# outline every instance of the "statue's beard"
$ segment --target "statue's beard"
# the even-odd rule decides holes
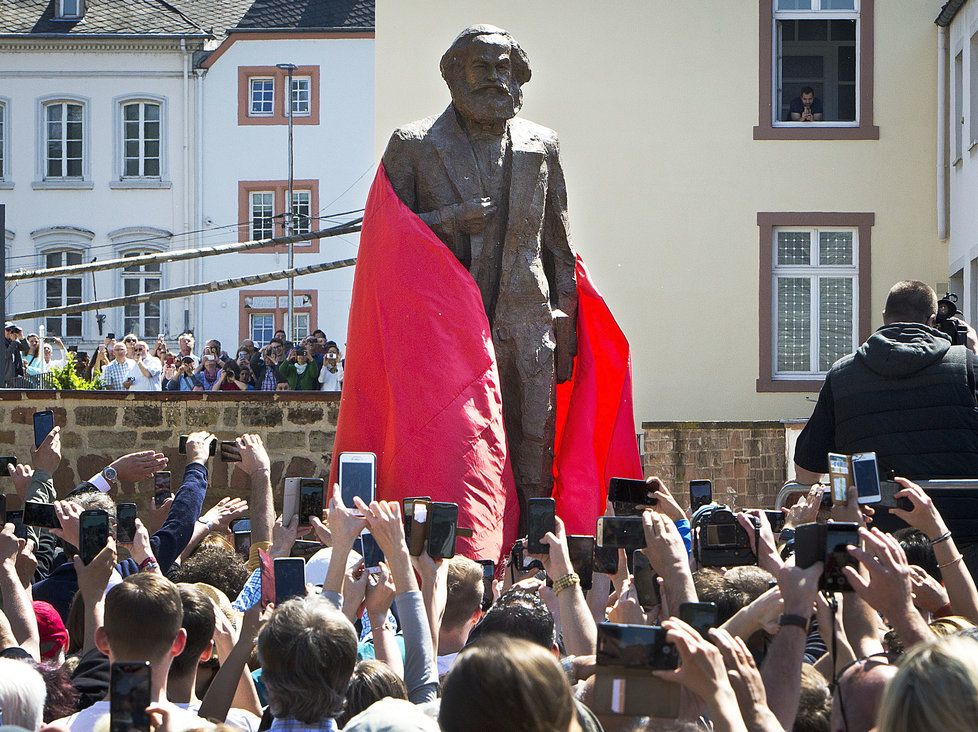
[[[504,122],[515,117],[522,105],[522,93],[518,83],[512,82],[509,87],[497,86],[485,86],[472,89],[463,82],[455,83],[451,90],[454,107],[467,119],[480,125],[491,125]]]

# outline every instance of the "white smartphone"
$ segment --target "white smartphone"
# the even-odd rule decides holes
[[[376,483],[376,454],[368,452],[346,452],[340,454],[339,461],[338,478],[343,504],[349,508],[354,508],[354,497],[358,495],[367,505],[375,499]]]
[[[859,504],[877,503],[882,500],[880,481],[876,456],[875,452],[853,454],[851,460],[853,477],[857,492]]]
[[[283,496],[283,521],[287,524],[291,523],[292,518],[301,511],[305,515],[300,515],[300,526],[309,526],[308,515],[316,515],[321,518],[323,508],[324,480],[317,478],[294,477],[285,479],[285,484]]]

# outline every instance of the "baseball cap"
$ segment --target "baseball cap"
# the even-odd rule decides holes
[[[12,330],[20,332],[23,332],[21,328],[11,321],[6,321],[4,325],[4,330]]]
[[[61,651],[67,649],[69,638],[68,632],[58,612],[51,604],[41,601],[33,601],[33,607],[37,620],[40,644],[41,659],[48,660],[56,659]]]

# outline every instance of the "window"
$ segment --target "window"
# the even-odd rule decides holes
[[[273,207],[274,193],[269,191],[250,192],[250,204],[251,240],[271,238],[275,235],[274,228]]]
[[[754,139],[878,139],[878,129],[873,124],[873,0],[760,0],[759,59],[760,64],[758,125],[754,130]]]
[[[74,20],[79,18],[83,15],[84,9],[84,0],[58,0],[57,6],[58,8],[57,15],[57,19],[69,19]]]
[[[762,213],[757,215],[761,238],[759,322],[759,368],[758,391],[817,391],[827,371],[837,359],[854,351],[870,329],[870,237],[875,215],[859,213]]]
[[[155,338],[160,332],[160,300],[142,303],[125,305],[123,309],[124,332],[136,334],[143,338]],[[125,267],[122,272],[123,292],[126,297],[147,293],[158,292],[161,288],[161,268],[159,262],[140,265],[133,265]],[[127,252],[122,256],[129,257],[153,253],[152,251],[138,250]]]
[[[310,90],[311,80],[307,77],[293,77],[292,84],[292,110],[293,116],[308,116],[311,110],[310,99],[311,101]],[[288,113],[288,100],[285,100],[286,116]]]
[[[7,162],[5,154],[6,130],[6,105],[0,102],[0,181],[4,180],[7,174],[6,169]]]
[[[953,153],[953,160],[956,162],[961,159],[963,148],[963,138],[965,134],[963,111],[963,52],[959,52],[954,59],[954,93],[952,123]]]
[[[57,178],[82,179],[84,174],[83,153],[84,138],[83,105],[75,102],[52,102],[45,105],[45,179]]]
[[[298,234],[303,234],[308,233],[312,230],[311,225],[312,218],[311,201],[311,191],[305,190],[293,190],[292,199],[292,220],[291,224],[293,233]]]
[[[80,303],[82,299],[82,276],[66,277],[53,277],[45,279],[45,307],[52,308]],[[45,328],[49,335],[63,337],[82,337],[82,313],[70,314],[45,318]],[[80,265],[82,261],[82,252],[75,250],[59,250],[45,252],[45,268],[60,267],[70,265]]]
[[[274,335],[274,313],[255,313],[249,315],[250,319],[249,338],[253,341],[256,347],[261,347],[268,343]]]
[[[132,102],[123,105],[123,140],[124,152],[123,177],[144,177],[159,178],[161,167],[161,146],[160,107],[159,103],[143,102]]]
[[[291,337],[292,342],[297,342],[307,337],[310,333],[309,324],[311,315],[307,312],[297,312],[293,311],[294,326]]]
[[[250,97],[249,112],[250,116],[271,116],[274,112],[274,79],[270,78],[250,78]]]

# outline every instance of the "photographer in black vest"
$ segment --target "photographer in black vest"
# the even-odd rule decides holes
[[[797,481],[814,484],[828,470],[827,453],[875,452],[883,478],[895,475],[913,479],[938,478],[978,478],[978,400],[976,396],[975,364],[978,351],[974,329],[968,327],[967,346],[952,346],[949,337],[936,328],[937,295],[926,283],[911,280],[896,283],[888,293],[883,316],[883,324],[856,352],[837,361],[827,374],[813,414],[798,439],[794,456]]]

